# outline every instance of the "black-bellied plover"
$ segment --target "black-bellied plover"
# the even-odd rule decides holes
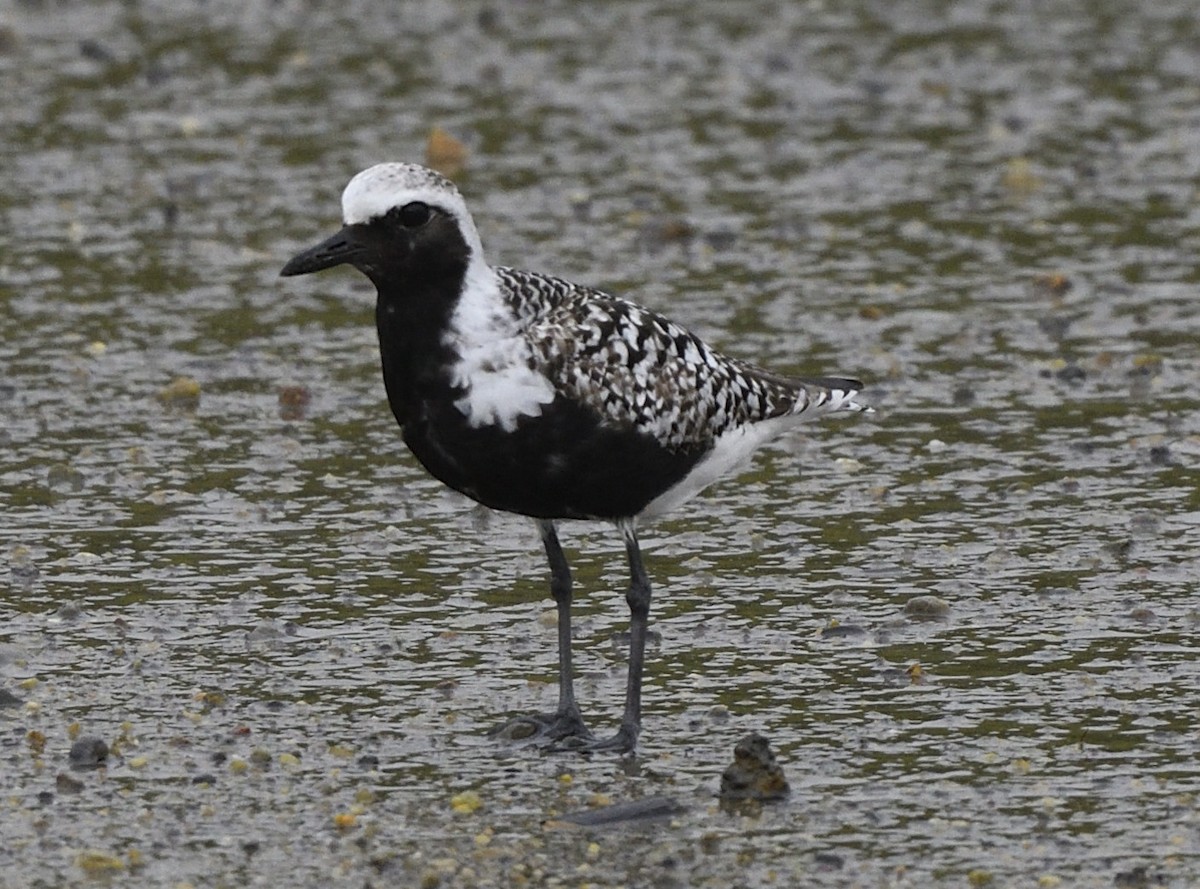
[[[842,378],[791,379],[720,354],[683,327],[637,304],[554,277],[487,264],[473,219],[454,184],[436,172],[413,164],[383,163],[357,174],[344,189],[342,231],[290,260],[280,274],[290,277],[348,263],[366,275],[377,288],[376,317],[387,397],[407,445],[425,469],[448,486],[489,507],[534,518],[545,548],[558,619],[559,697],[555,712],[519,717],[506,724],[509,738],[523,734],[561,746],[589,750],[632,751],[640,730],[642,674],[651,589],[635,533],[640,522],[667,512],[747,461],[756,448],[812,415],[867,409],[853,399],[862,383]],[[571,656],[571,572],[558,539],[557,523],[564,518],[614,521],[623,536],[631,578],[626,598],[632,615],[625,708],[619,731],[609,738],[596,741],[586,727],[574,695]]]

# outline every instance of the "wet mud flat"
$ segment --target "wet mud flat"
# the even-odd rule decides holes
[[[613,4],[580,9],[501,4],[110,3],[20,0],[0,11],[0,164],[0,798],[0,885],[829,886],[1190,886],[1200,880],[1197,770],[1200,379],[1199,20],[1181,1],[1140,9],[1089,3]],[[554,704],[554,625],[538,540],[529,522],[478,510],[425,477],[402,448],[382,396],[368,287],[348,274],[298,288],[276,280],[284,259],[336,223],[338,191],[353,172],[381,159],[421,160],[435,126],[463,142],[461,184],[492,259],[618,290],[671,315],[730,352],[789,373],[843,372],[865,378],[877,415],[806,429],[644,536],[654,591],[643,738],[636,759],[554,756],[485,738],[505,716]],[[579,592],[576,646],[582,706],[598,731],[615,726],[623,684],[623,552],[613,530],[581,522],[563,529]],[[736,810],[716,798],[736,743],[754,731],[768,737],[792,789],[784,800]],[[626,805],[645,816],[576,824],[572,814]]]

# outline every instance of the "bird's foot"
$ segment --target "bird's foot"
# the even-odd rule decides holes
[[[636,724],[623,723],[614,735],[603,739],[595,739],[591,737],[567,736],[553,743],[549,749],[554,752],[607,753],[628,754],[635,750],[639,729]]]
[[[489,732],[489,738],[500,741],[539,743],[554,745],[572,741],[586,743],[592,741],[592,735],[583,722],[581,714],[569,711],[565,713],[553,712],[528,714],[514,717]]]

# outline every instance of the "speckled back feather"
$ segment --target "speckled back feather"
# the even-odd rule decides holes
[[[673,450],[707,449],[721,435],[738,427],[819,407],[861,409],[851,398],[861,385],[852,380],[791,380],[720,354],[683,327],[651,311],[614,296],[552,277],[503,267],[495,268],[502,296],[510,303],[530,344],[535,369],[546,375],[560,395],[588,405],[615,425],[645,431]]]

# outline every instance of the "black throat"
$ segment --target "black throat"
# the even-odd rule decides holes
[[[370,247],[359,266],[377,288],[376,315],[384,381],[390,406],[402,428],[421,414],[421,404],[448,398],[453,393],[448,370],[458,356],[445,343],[445,335],[464,286],[471,250],[453,217],[439,211],[422,227],[408,229],[389,216],[365,226],[359,237]]]

